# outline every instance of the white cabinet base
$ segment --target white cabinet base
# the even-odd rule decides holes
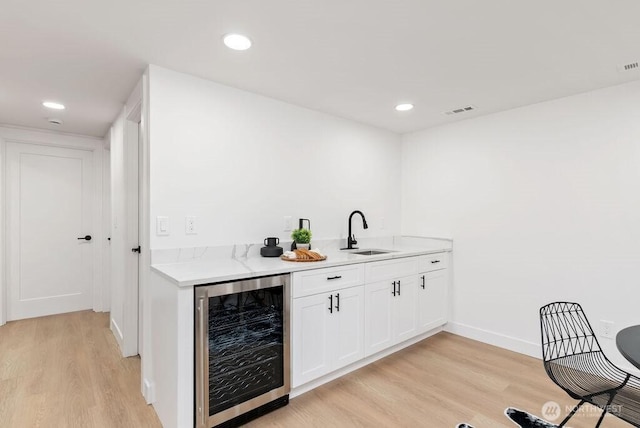
[[[293,398],[316,388],[324,384],[336,379],[376,361],[405,348],[443,331],[444,327],[443,325],[406,341],[393,346],[373,355],[367,357],[340,369],[332,372],[324,376],[291,389],[290,398]]]

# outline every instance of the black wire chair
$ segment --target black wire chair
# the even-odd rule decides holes
[[[543,362],[546,372],[553,381],[573,398],[580,401],[558,426],[563,427],[582,405],[588,402],[603,410],[595,427],[598,428],[607,412],[635,426],[640,428],[640,379],[622,370],[609,361],[602,351],[591,327],[579,303],[563,302],[555,302],[542,307],[540,311]]]

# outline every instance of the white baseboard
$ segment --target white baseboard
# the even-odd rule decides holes
[[[151,404],[155,402],[155,383],[147,379],[143,379],[143,389],[142,393],[144,398],[145,398],[147,404]]]
[[[541,357],[541,344],[527,341],[517,338],[467,325],[461,323],[449,322],[445,327],[445,331],[468,338],[509,350],[540,359]]]
[[[111,326],[111,330],[115,337],[119,347],[122,353],[123,337],[122,333],[116,322],[112,319],[111,320],[110,324]]]

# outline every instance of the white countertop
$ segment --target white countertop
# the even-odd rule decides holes
[[[337,249],[323,250],[328,260],[317,262],[292,262],[282,260],[278,257],[270,258],[244,252],[248,255],[235,256],[235,248],[231,257],[222,255],[218,256],[200,257],[182,261],[169,263],[156,263],[152,265],[152,269],[173,282],[179,287],[183,287],[278,274],[358,263],[362,263],[442,252],[451,250],[450,243],[437,243],[426,246],[412,244],[408,245],[399,244],[397,239],[376,246],[360,245],[360,250],[373,249],[387,250],[392,252],[375,255],[359,255]]]

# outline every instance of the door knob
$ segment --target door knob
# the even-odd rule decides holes
[[[76,239],[81,240],[91,241],[92,238],[91,235],[87,235],[83,237],[79,237]]]

